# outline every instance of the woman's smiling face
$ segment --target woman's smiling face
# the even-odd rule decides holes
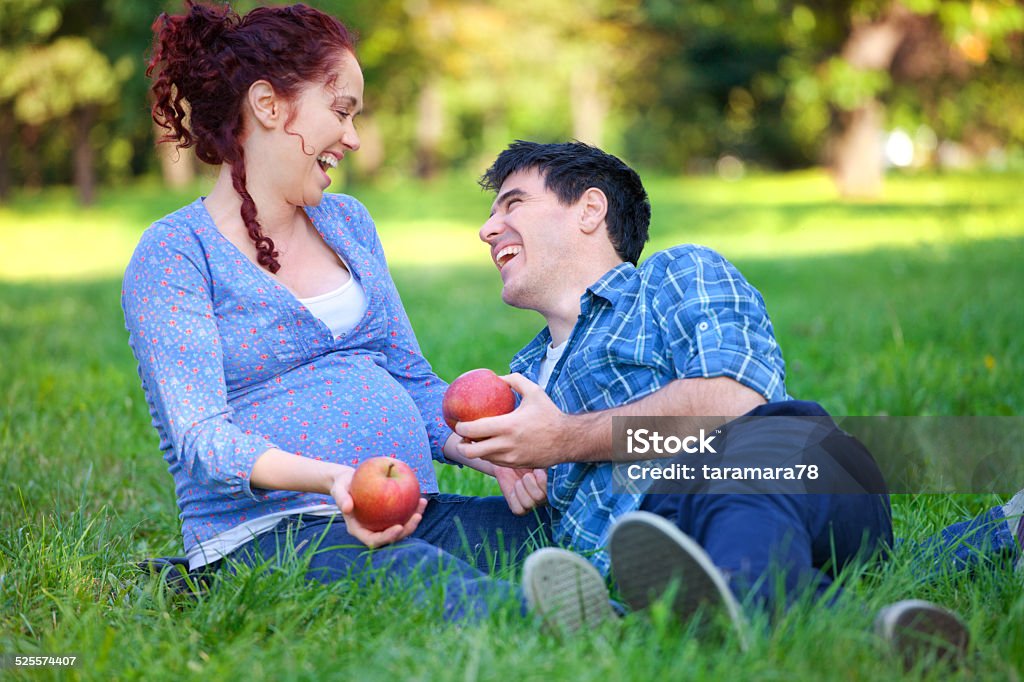
[[[326,172],[329,168],[337,166],[347,152],[356,151],[361,143],[353,119],[362,111],[364,81],[358,62],[350,52],[345,51],[335,63],[334,73],[326,83],[313,83],[303,89],[293,102],[285,103],[285,124],[276,130],[272,138],[275,148],[269,168],[261,168],[259,172],[270,174],[276,187],[281,188],[288,203],[298,206],[317,206],[331,181]]]

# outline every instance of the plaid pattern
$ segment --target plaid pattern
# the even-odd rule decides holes
[[[729,376],[762,394],[769,401],[788,399],[784,384],[784,364],[762,296],[726,259],[708,248],[684,244],[655,254],[637,268],[625,262],[607,273],[581,296],[581,313],[564,352],[545,389],[556,405],[567,413],[593,412],[633,402],[678,378]],[[603,575],[609,572],[609,558],[605,549],[609,528],[620,515],[638,509],[642,495],[612,493],[612,464],[558,464],[549,471],[548,494],[554,517],[554,540],[588,556]],[[510,369],[534,380],[551,338],[547,327],[513,358]]]

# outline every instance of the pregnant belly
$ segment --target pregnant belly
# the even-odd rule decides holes
[[[292,370],[285,375],[271,380],[230,404],[235,410],[233,422],[245,431],[261,435],[284,450],[309,457],[353,466],[370,457],[383,456],[398,457],[416,469],[422,485],[426,474],[433,478],[428,438],[420,412],[408,392],[386,371],[366,356],[345,356],[331,355]]]

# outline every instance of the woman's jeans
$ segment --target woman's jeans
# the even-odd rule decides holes
[[[406,588],[417,602],[425,603],[429,595],[443,594],[443,618],[453,621],[481,618],[502,603],[518,602],[525,614],[525,604],[521,592],[509,582],[493,577],[494,570],[519,564],[533,548],[550,544],[550,516],[546,507],[520,517],[511,513],[504,497],[470,497],[440,493],[430,498],[421,522],[410,538],[372,551],[348,533],[343,518],[305,515],[285,518],[273,529],[234,551],[228,559],[251,566],[266,562],[273,564],[293,555],[309,560],[306,578],[327,584],[347,578],[362,586],[381,580]]]

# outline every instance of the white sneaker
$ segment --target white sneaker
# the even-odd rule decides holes
[[[663,596],[670,587],[676,586],[671,609],[683,621],[689,620],[700,610],[722,609],[729,617],[739,637],[741,648],[747,649],[746,626],[739,604],[729,588],[724,577],[700,545],[663,517],[644,511],[626,513],[613,527],[610,537],[610,550],[612,571],[623,599],[634,610],[644,609]]]
[[[616,618],[605,582],[597,569],[582,557],[572,552],[557,548],[543,548],[530,554],[524,563],[522,581],[523,590],[530,610],[538,614],[543,620],[545,629],[555,635],[570,634],[585,628],[591,628]]]
[[[961,662],[966,654],[969,642],[969,633],[965,625],[958,615],[933,603],[922,600],[904,600],[889,605],[880,610],[875,620],[875,632],[903,658],[904,665],[909,669],[922,661],[944,661],[952,663]]]

